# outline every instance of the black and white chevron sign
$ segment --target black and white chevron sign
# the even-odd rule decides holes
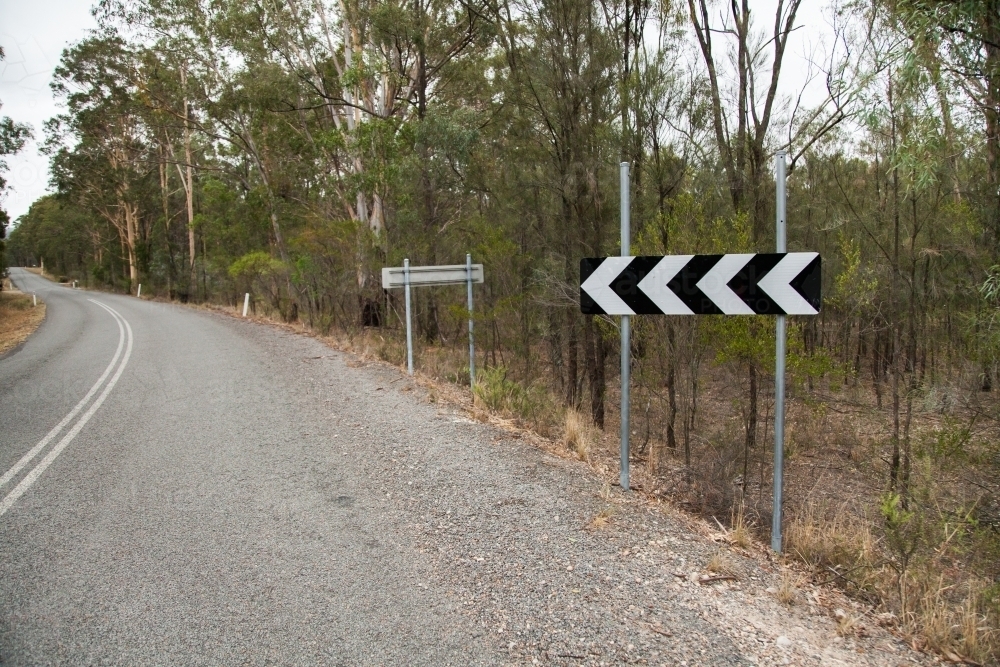
[[[793,253],[653,256],[589,258],[581,259],[581,309],[584,314],[632,315],[639,314],[696,315],[713,314],[736,315],[816,315],[821,306],[821,259],[817,252]]]

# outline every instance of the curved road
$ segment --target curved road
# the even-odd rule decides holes
[[[368,492],[339,458],[329,461],[330,424],[316,421],[316,411],[298,412],[296,373],[273,373],[274,351],[243,335],[251,325],[134,298],[68,289],[21,270],[11,270],[16,286],[47,301],[47,319],[23,348],[0,362],[0,470],[7,473],[41,443],[43,448],[0,488],[0,637],[0,662],[21,664],[118,662],[125,664],[431,664],[489,662],[465,620],[426,595],[394,595],[398,582],[421,577],[421,564],[383,535],[378,520],[364,518]],[[32,480],[39,464],[50,463]]]
[[[0,360],[0,664],[181,664],[406,665],[670,663],[748,664],[734,644],[675,582],[670,568],[703,558],[659,513],[615,520],[619,532],[583,530],[607,504],[587,467],[553,457],[434,403],[434,397],[391,368],[378,364],[364,366],[306,336],[190,308],[62,287],[19,269],[11,269],[15,284],[47,301],[47,319],[22,348]]]

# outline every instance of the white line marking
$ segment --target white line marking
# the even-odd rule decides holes
[[[9,470],[0,477],[0,487],[6,484],[41,452],[84,407],[97,392],[110,374],[118,361],[125,343],[125,331],[119,319],[112,314],[119,329],[120,335],[118,346],[115,355],[103,373],[80,402],[36,445],[30,450]],[[96,305],[103,305],[91,299]]]
[[[21,481],[0,503],[0,516],[6,513],[19,497],[25,493],[82,429],[101,406],[121,376],[130,358],[133,346],[133,335],[129,323],[115,310],[99,302],[90,300],[107,310],[124,324],[128,335],[128,341],[124,356],[115,373],[100,395],[74,426],[50,451],[35,468],[26,475]]]

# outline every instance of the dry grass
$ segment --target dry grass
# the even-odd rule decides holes
[[[807,564],[821,569],[832,568],[839,571],[857,571],[875,567],[880,560],[876,540],[872,532],[871,523],[852,514],[846,506],[842,506],[832,512],[814,504],[808,504],[804,511],[793,517],[787,526],[785,537],[787,549]]]
[[[962,584],[956,583],[960,576],[933,557],[901,575],[886,565],[885,555],[872,531],[871,522],[852,515],[843,507],[834,512],[826,512],[814,505],[809,505],[805,512],[793,518],[786,533],[789,551],[827,576],[833,574],[843,584],[870,595],[900,612],[899,627],[914,644],[931,649],[954,662],[986,663],[1000,652],[1000,638],[983,607],[985,585],[978,580],[968,579]],[[839,634],[846,635],[855,631],[856,620],[845,614],[836,614]],[[794,583],[784,578],[776,594],[779,600],[785,597],[794,598]],[[947,544],[942,544],[931,551],[939,556],[947,553]],[[906,591],[901,601],[899,591]]]
[[[926,573],[913,576],[910,583],[914,602],[912,610],[904,615],[902,628],[912,639],[941,654],[953,662],[987,663],[997,652],[998,633],[990,627],[989,620],[979,607],[983,589],[982,584],[975,580],[970,581],[961,595],[955,595],[954,587],[947,584],[945,575],[941,574],[933,578]]]
[[[839,636],[846,637],[854,635],[858,626],[858,619],[854,616],[841,609],[836,609],[834,613],[834,617],[837,623],[836,631]]]
[[[748,523],[745,512],[745,506],[741,503],[734,509],[731,521],[732,527],[729,537],[733,544],[743,549],[748,549],[751,545],[753,540],[751,528]]]
[[[740,573],[738,568],[725,550],[719,548],[712,556],[706,566],[706,570],[715,574],[720,575],[734,577],[738,577]]]
[[[563,442],[569,451],[574,452],[580,460],[587,461],[590,456],[591,443],[593,438],[591,432],[592,428],[585,417],[573,408],[568,408],[565,413]]]
[[[985,662],[997,653],[997,644],[1000,640],[995,629],[991,629],[988,617],[981,612],[979,602],[982,592],[974,581],[969,587],[969,591],[965,601],[959,609],[958,626],[961,638],[958,644],[959,649],[963,655],[980,662]]]
[[[611,506],[608,506],[595,515],[588,524],[587,528],[591,530],[600,530],[606,527],[610,522],[611,518],[615,512],[615,508]]]
[[[4,289],[0,294],[0,355],[5,353],[24,342],[37,328],[45,317],[45,303],[39,302],[37,307],[32,307],[32,296],[17,291]]]
[[[790,572],[785,571],[777,588],[775,595],[779,602],[786,605],[791,605],[796,602],[801,581],[799,577]]]

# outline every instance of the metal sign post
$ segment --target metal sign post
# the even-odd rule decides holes
[[[783,459],[785,404],[786,317],[782,314],[777,316],[776,327],[775,394],[774,455],[772,533],[771,543],[772,549],[779,554],[782,549],[781,522],[782,509]],[[781,253],[786,252],[786,153],[780,150],[775,157],[776,179],[776,252]]]
[[[411,305],[410,291],[411,279],[409,263],[409,259],[407,257],[404,261],[403,273],[404,277],[405,305],[406,333],[407,355],[407,367],[409,375],[413,375],[411,318]]]
[[[472,314],[473,310],[472,283],[484,283],[484,268],[482,264],[472,264],[471,254],[467,254],[465,264],[455,265],[421,266],[411,267],[408,259],[404,259],[404,267],[383,267],[382,272],[382,285],[384,289],[403,287],[405,292],[407,347],[407,366],[409,374],[413,375],[413,356],[410,290],[411,286],[433,286],[463,284],[467,285],[467,302],[469,313],[469,324],[470,384],[474,387],[475,379],[473,324]]]
[[[620,456],[620,485],[623,491],[629,491],[629,468],[630,374],[630,316],[624,313],[621,317],[621,433]],[[620,183],[621,257],[627,257],[631,254],[630,243],[630,186],[629,163],[623,161],[620,165]]]
[[[469,361],[470,387],[475,387],[475,362],[473,324],[473,294],[472,290],[473,280],[473,267],[471,259],[471,254],[467,254],[466,261],[467,304],[469,313],[468,327],[469,339]]]

